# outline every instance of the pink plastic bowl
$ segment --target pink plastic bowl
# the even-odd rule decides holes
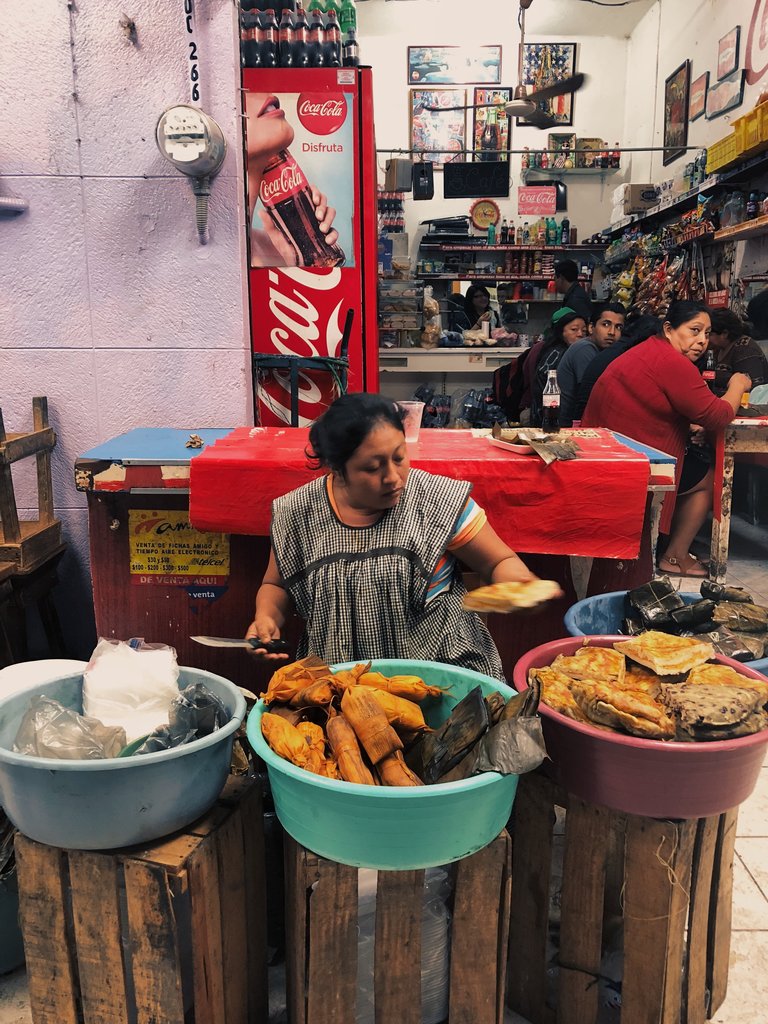
[[[724,741],[696,742],[654,741],[614,732],[609,733],[575,721],[548,707],[542,702],[540,706],[544,736],[556,779],[567,791],[591,803],[632,814],[656,818],[697,818],[718,814],[741,804],[753,792],[768,744],[768,729],[746,737]],[[558,654],[571,655],[582,646],[583,637],[569,637],[544,644],[531,650],[518,661],[513,673],[513,684],[518,691],[526,689],[529,668],[549,666]],[[765,677],[732,659],[718,655],[716,660],[735,669],[744,676],[765,681]],[[627,640],[626,636],[594,636],[587,638],[592,646],[611,647],[615,641]]]

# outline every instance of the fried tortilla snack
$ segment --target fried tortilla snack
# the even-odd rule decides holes
[[[768,723],[768,717],[761,707],[762,695],[747,686],[709,684],[710,683],[663,684],[661,699],[677,716],[681,738],[692,738],[696,740],[723,740],[752,734],[766,727]]]
[[[623,729],[633,735],[655,739],[674,738],[676,733],[674,720],[667,715],[663,706],[655,701],[646,692],[621,690],[601,681],[585,679],[573,681],[571,692],[576,703],[589,720],[599,724]]]
[[[640,664],[652,669],[656,673],[661,676],[675,675],[684,673],[714,658],[714,650],[711,644],[700,641],[694,638],[680,637],[652,630],[627,640],[614,643],[613,648]]]
[[[506,613],[522,608],[531,608],[546,601],[562,596],[562,591],[557,582],[537,579],[529,582],[501,582],[478,588],[466,594],[463,601],[463,606],[466,610],[489,613]]]
[[[567,675],[574,680],[588,679],[596,679],[614,682],[620,686],[624,678],[626,669],[625,657],[617,651],[610,648],[584,645],[571,656],[563,655],[558,655],[552,664],[552,668]]]
[[[568,717],[580,722],[590,721],[576,703],[570,688],[574,681],[568,676],[550,667],[537,667],[529,669],[529,687],[533,679],[537,680],[541,687],[541,699],[551,708]]]
[[[692,669],[686,680],[686,684],[710,684],[722,686],[738,686],[750,689],[761,695],[763,704],[768,704],[768,681],[764,681],[745,676],[729,666],[720,664],[706,664]]]

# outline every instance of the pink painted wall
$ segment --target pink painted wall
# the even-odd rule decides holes
[[[29,211],[13,217],[0,214],[0,402],[7,431],[30,430],[33,395],[48,395],[50,417],[59,439],[54,455],[55,499],[70,549],[64,562],[57,603],[73,640],[73,653],[88,656],[93,641],[85,499],[73,485],[73,460],[93,445],[137,426],[206,427],[252,422],[247,309],[236,6],[229,0],[196,0],[192,36],[186,32],[183,0],[74,0],[38,0],[33,4],[15,2],[3,15],[3,94],[0,109],[0,194],[28,199]],[[201,107],[218,121],[228,142],[228,156],[211,192],[208,246],[198,245],[191,184],[159,155],[154,138],[156,121],[166,106],[191,100],[189,40],[197,42]],[[20,515],[33,519],[36,502],[32,467],[23,462],[13,470]],[[135,43],[121,23],[126,12],[135,21]]]

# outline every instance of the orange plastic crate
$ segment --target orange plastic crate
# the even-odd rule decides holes
[[[740,153],[737,143],[737,134],[733,132],[728,136],[708,146],[706,170],[709,174],[728,166],[738,160]]]

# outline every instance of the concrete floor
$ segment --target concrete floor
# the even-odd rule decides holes
[[[768,825],[768,757],[754,793],[741,807],[738,823],[734,870],[733,919],[728,995],[723,1005],[712,1019],[713,1024],[761,1024],[768,1019]],[[753,527],[735,516],[732,522],[728,583],[749,588],[758,603],[768,606],[768,530],[764,527]],[[0,1024],[34,1024],[30,1009],[24,967],[0,978]],[[529,1024],[521,1017],[510,1012],[505,1016],[505,1024]],[[285,1018],[278,1003],[271,1017],[272,1024],[282,1024]],[[681,590],[698,591],[696,581],[683,580]],[[700,544],[698,550],[703,551],[707,546]]]

